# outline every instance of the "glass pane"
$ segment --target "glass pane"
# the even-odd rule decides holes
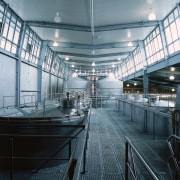
[[[180,19],[178,18],[176,19],[176,23],[178,34],[179,39],[180,37],[180,27],[179,29],[180,25]]]
[[[174,49],[173,44],[172,44],[168,46],[169,54],[170,54],[174,53]]]
[[[7,41],[6,43],[5,50],[9,51],[10,53],[11,49],[11,43]]]
[[[176,40],[178,41],[175,41],[174,45],[175,51],[179,51],[180,49],[180,40]]]
[[[167,42],[169,45],[172,41],[172,39],[170,29],[168,26],[165,30]]]
[[[14,37],[13,43],[14,42],[16,44],[18,44],[19,34],[19,32],[15,32]]]
[[[8,25],[9,24],[5,23],[3,31],[3,36],[6,37],[7,37],[8,29]]]
[[[14,32],[14,29],[10,27],[9,29],[8,36],[7,38],[11,41],[12,41]]]
[[[24,60],[25,56],[25,51],[23,49],[21,53],[21,58],[23,58]]]
[[[167,27],[169,23],[168,24],[168,19],[165,19],[164,22],[164,27]]]
[[[170,27],[171,28],[171,32],[173,40],[174,42],[178,37],[176,26],[174,22],[173,22]]]
[[[13,44],[11,51],[13,54],[16,54],[17,47],[14,45]]]
[[[4,49],[5,47],[5,39],[2,38],[1,43],[1,48]]]

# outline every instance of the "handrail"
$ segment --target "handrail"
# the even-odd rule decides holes
[[[9,175],[10,180],[13,180],[14,172],[14,161],[15,159],[34,160],[47,160],[38,168],[37,168],[36,172],[45,165],[48,161],[53,160],[67,160],[68,162],[66,166],[66,169],[62,172],[64,173],[68,173],[68,170],[71,164],[71,162],[73,159],[74,153],[76,149],[77,144],[77,140],[80,133],[85,129],[85,125],[76,125],[75,127],[77,128],[80,128],[75,134],[71,135],[59,135],[55,134],[51,135],[47,134],[0,134],[0,137],[10,139],[10,143],[11,150],[9,155],[1,157],[0,155],[0,159],[10,159],[11,161],[11,166],[10,170]],[[56,150],[53,154],[47,157],[43,157],[21,156],[14,156],[14,147],[16,146],[15,139],[19,138],[36,138],[34,139],[41,138],[48,139],[52,138],[52,139],[56,138],[65,139],[69,139],[69,142],[65,143],[65,145]],[[69,157],[66,159],[61,158],[57,158],[55,157],[57,153],[64,149],[64,147],[69,147]],[[72,147],[71,143],[74,139],[76,140]],[[75,126],[74,125],[69,125],[71,126],[64,126],[67,127],[73,127]],[[66,176],[68,176],[68,174],[66,175],[63,174],[64,178]],[[56,125],[53,126],[57,127]],[[58,126],[61,127],[61,125]]]
[[[176,135],[172,135],[168,137],[167,141],[168,145],[171,155],[168,160],[168,164],[169,170],[171,170],[170,165],[170,160],[172,160],[174,164],[175,170],[175,174],[173,175],[178,177],[179,180],[180,178],[180,168],[178,164],[177,155],[175,151],[179,152],[179,149],[176,149],[177,144],[175,143],[179,142],[180,144],[180,137]],[[171,172],[171,176],[173,176],[172,174]]]
[[[133,152],[136,154],[140,161],[144,166],[149,174],[150,176],[151,174],[152,179],[155,180],[159,180],[159,179],[154,172],[147,163],[142,156],[135,147],[127,136],[125,136],[126,142],[125,158],[125,179],[128,180],[129,171],[128,171],[130,168],[130,172],[131,174],[134,179],[137,179],[135,170],[133,167],[133,169],[131,168],[128,155],[129,151],[129,145],[132,151],[133,149]]]
[[[87,123],[85,129],[84,139],[82,145],[82,150],[80,155],[78,159],[79,163],[79,166],[77,166],[77,169],[76,169],[74,177],[77,179],[79,179],[80,174],[84,174],[86,170],[85,168],[86,162],[86,152],[87,146],[88,136],[90,123],[91,115],[91,103],[90,101],[90,106],[89,111],[87,115]]]

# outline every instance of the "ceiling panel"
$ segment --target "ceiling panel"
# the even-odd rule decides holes
[[[98,68],[100,68],[100,61],[102,64],[102,69],[109,67],[111,68],[112,63],[121,63],[123,58],[127,57],[127,53],[131,53],[137,46],[139,42],[143,40],[153,29],[156,23],[148,21],[148,14],[152,11],[156,13],[157,18],[157,22],[163,20],[168,13],[175,7],[179,0],[4,0],[23,20],[28,21],[27,23],[31,24],[32,29],[45,41],[47,40],[51,48],[60,54],[58,55],[63,59],[68,55],[71,61],[64,61],[69,64],[75,63],[80,65],[76,67],[79,69],[85,66],[92,68],[90,63],[94,61],[98,63]],[[54,22],[54,17],[57,12],[59,12],[62,21],[59,23]],[[133,40],[135,47],[128,47],[127,43]],[[55,40],[60,45],[56,47],[51,45]],[[117,57],[121,57],[121,61],[117,61]],[[164,73],[160,70],[161,75],[157,74],[159,77]],[[151,78],[156,74],[151,74]]]

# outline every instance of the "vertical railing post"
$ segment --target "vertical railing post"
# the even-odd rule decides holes
[[[11,164],[10,173],[10,180],[13,180],[14,166],[13,155],[14,157],[14,144],[13,137],[11,137],[11,143],[10,141],[11,145],[11,156],[10,157],[11,163],[10,166]]]
[[[128,180],[128,143],[126,140],[125,149],[125,180]]]
[[[71,141],[70,139],[69,146],[69,160],[71,156]]]

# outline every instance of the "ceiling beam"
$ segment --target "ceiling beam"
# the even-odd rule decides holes
[[[110,43],[94,45],[84,44],[73,43],[61,42],[56,41],[55,43],[57,44],[54,44],[54,41],[47,40],[48,46],[52,47],[56,48],[54,47],[64,48],[68,48],[85,49],[95,50],[98,49],[106,49],[119,48],[123,48],[128,47],[129,40],[128,42],[122,42]],[[130,47],[136,47],[142,42],[143,42],[142,40],[138,40],[136,41],[132,41],[132,46]]]
[[[93,55],[81,54],[74,53],[62,52],[57,52],[56,51],[57,55],[70,56],[78,57],[91,58],[93,59],[94,58],[110,57],[114,56],[129,55],[130,52],[125,52],[115,53],[103,54],[99,55],[95,55],[91,54]]]
[[[122,24],[108,25],[104,26],[100,26],[94,27],[94,32],[108,31],[117,30],[127,29],[138,28],[150,27],[157,26],[159,23],[159,21],[143,21],[139,22],[127,23]],[[26,21],[26,24],[30,26],[37,27],[50,28],[61,29],[70,30],[79,31],[88,32],[92,32],[92,30],[90,26],[81,26],[65,24],[56,23],[52,22],[36,21]]]

